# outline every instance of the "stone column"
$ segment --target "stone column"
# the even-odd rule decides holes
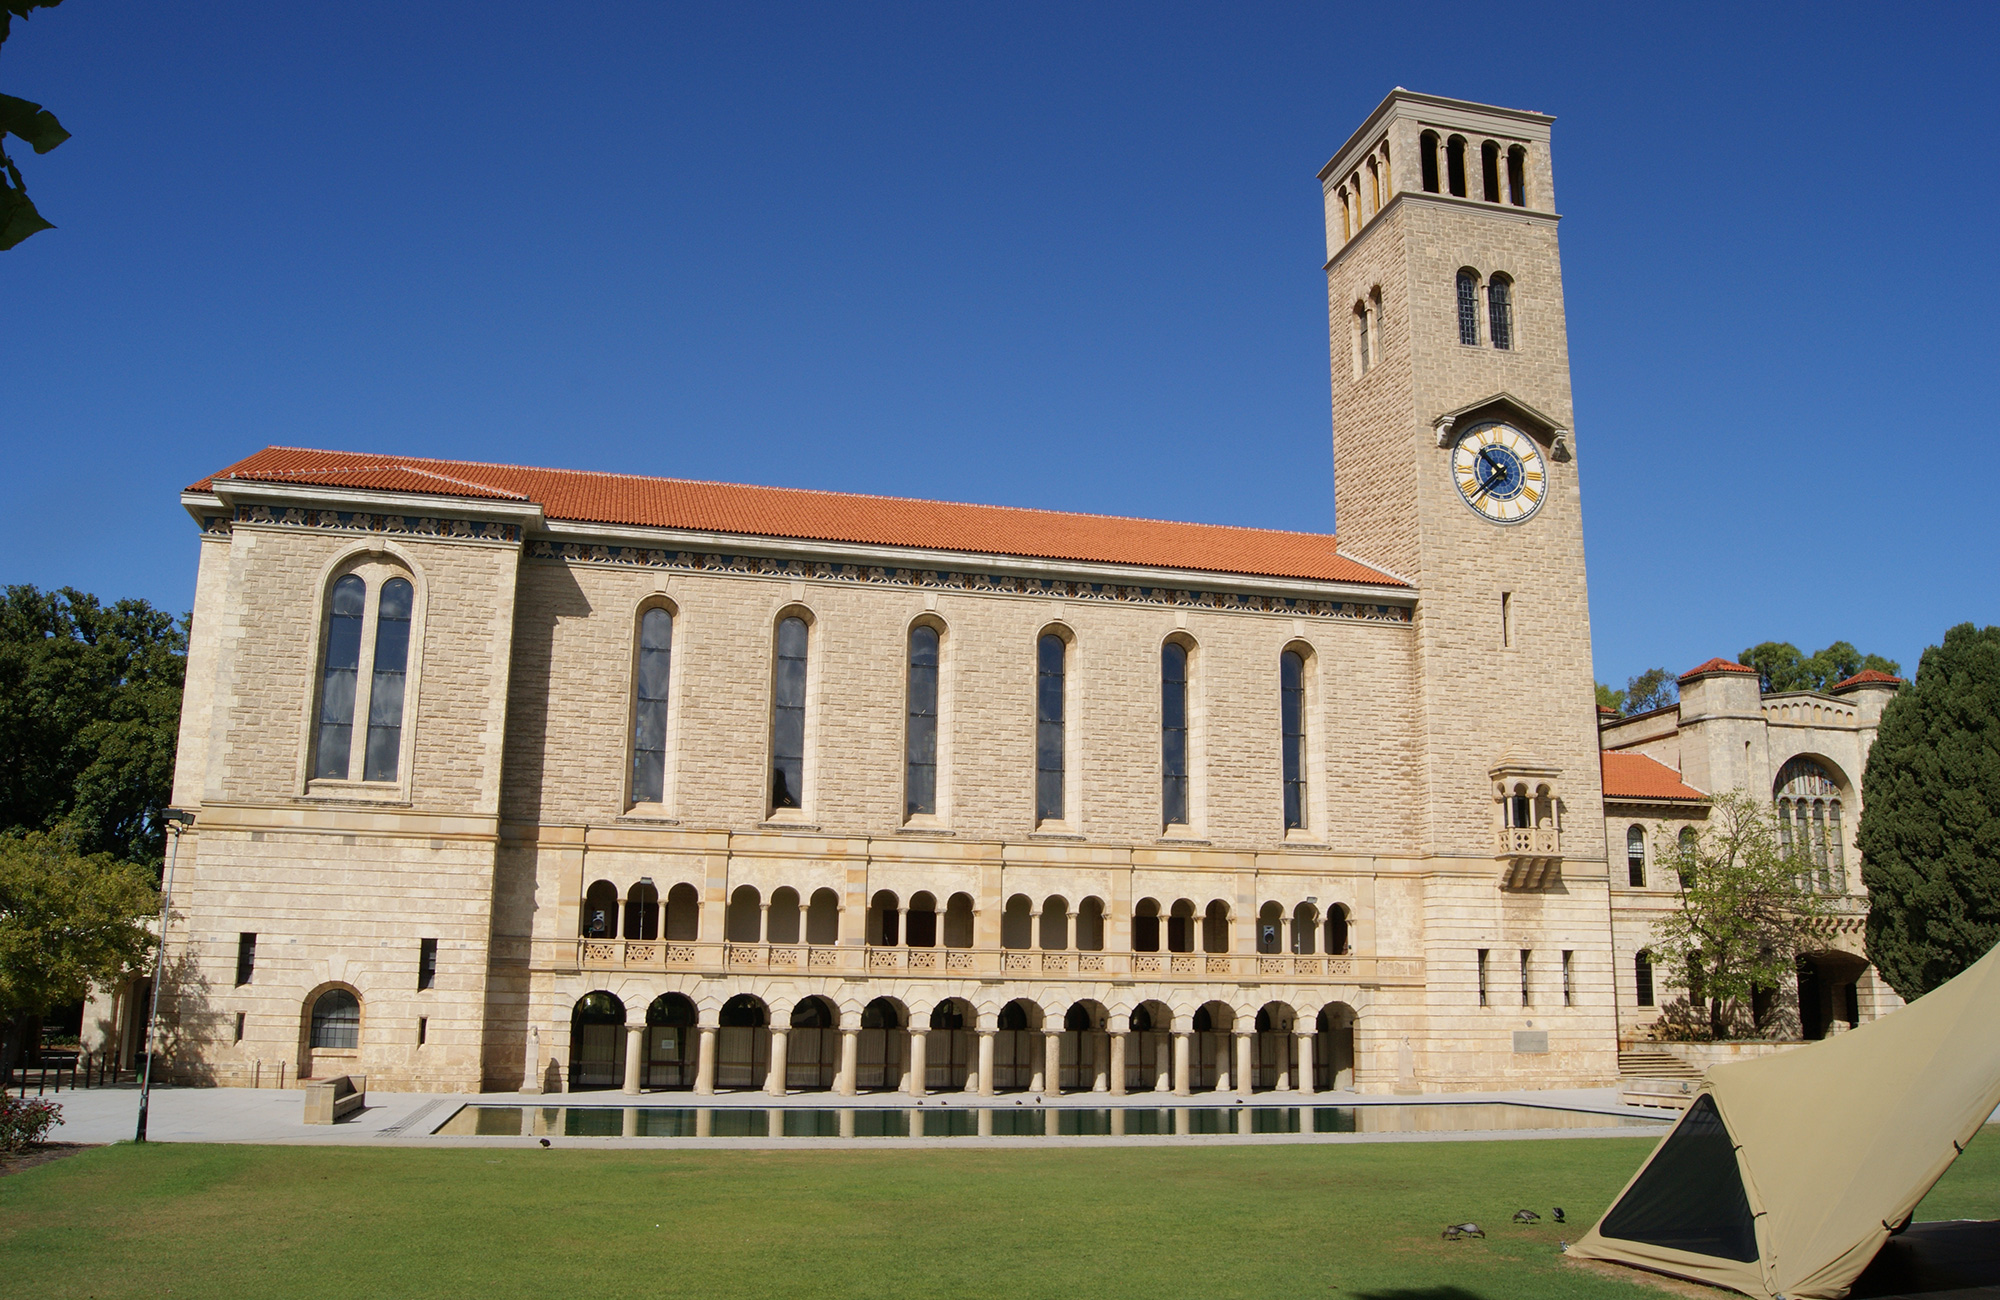
[[[1127,1036],[1127,1031],[1114,1031],[1109,1035],[1110,1059],[1109,1093],[1114,1096],[1123,1096],[1127,1094],[1126,1074]]]
[[[768,915],[770,906],[768,898],[759,903],[759,914],[758,933],[755,937],[756,941],[762,943],[768,943],[769,939]]]
[[[642,1071],[645,1052],[644,1047],[645,1023],[629,1023],[625,1025],[626,1037],[623,1084],[622,1091],[628,1095],[637,1095],[641,1090]]]
[[[1230,1089],[1232,1082],[1229,1051],[1230,1035],[1226,1033],[1219,1035],[1214,1047],[1214,1058],[1215,1080],[1212,1090],[1219,1093]]]
[[[1238,1090],[1244,1091],[1247,1097],[1254,1088],[1255,1080],[1253,1066],[1254,1044],[1254,1030],[1248,1031],[1239,1030],[1235,1035],[1237,1060],[1235,1077]]]
[[[909,1047],[909,1063],[904,1090],[909,1096],[920,1097],[927,1095],[927,1047],[928,1031],[914,1027],[908,1029]]]
[[[1031,1073],[1028,1087],[1031,1092],[1042,1092],[1045,1087],[1045,1080],[1046,1052],[1036,1053],[1031,1048]]]
[[[1051,1095],[1061,1095],[1061,1029],[1052,1029],[1045,1032],[1045,1090]]]
[[[767,1093],[774,1096],[784,1096],[787,1092],[788,1027],[773,1027],[770,1031],[771,1041],[769,1057],[769,1067],[765,1087]]]
[[[977,1095],[993,1096],[994,1046],[997,1030],[982,1028],[977,1031],[978,1040]]]
[[[1302,1093],[1310,1096],[1316,1092],[1315,1067],[1313,1044],[1313,1035],[1308,1032],[1299,1032],[1295,1034],[1296,1048],[1296,1089]]]
[[[530,1025],[527,1030],[523,1085],[519,1091],[524,1095],[539,1095],[543,1092],[540,1032],[538,1026]]]
[[[1156,1047],[1153,1069],[1153,1092],[1168,1092],[1171,1087],[1172,1069],[1170,1056],[1172,1035],[1168,1034],[1161,1039]]]
[[[857,1092],[858,1050],[859,1029],[842,1027],[840,1031],[840,1052],[837,1076],[834,1090],[837,1095],[852,1096]]]
[[[714,1086],[716,1043],[716,1027],[712,1025],[698,1025],[697,1069],[694,1090],[695,1095],[714,1095]]]
[[[1190,1063],[1189,1056],[1192,1045],[1192,1034],[1176,1029],[1172,1034],[1173,1054],[1173,1094],[1183,1096],[1190,1095]]]
[[[1275,1090],[1283,1092],[1292,1091],[1292,1081],[1290,1039],[1289,1034],[1281,1034],[1276,1041],[1278,1055],[1274,1083]]]
[[[638,1107],[625,1107],[622,1111],[621,1137],[634,1138],[638,1136]]]
[[[1095,1093],[1107,1092],[1109,1088],[1108,1056],[1109,1052],[1109,1034],[1101,1031],[1091,1031],[1089,1041],[1091,1048],[1092,1076],[1091,1091]]]

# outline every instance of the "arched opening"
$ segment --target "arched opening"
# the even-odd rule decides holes
[[[1222,954],[1230,951],[1230,915],[1227,903],[1222,900],[1212,900],[1207,907],[1203,919],[1203,951],[1212,954]]]
[[[1478,274],[1470,269],[1461,269],[1456,275],[1455,286],[1459,343],[1464,346],[1477,346],[1479,342]]]
[[[1641,949],[1635,954],[1634,965],[1636,1005],[1642,1008],[1650,1008],[1655,1006],[1655,997],[1652,955],[1649,950]]]
[[[1496,142],[1489,140],[1484,142],[1481,149],[1482,163],[1482,188],[1484,201],[1497,204],[1501,202],[1501,189],[1500,148]]]
[[[1447,168],[1447,181],[1450,195],[1463,198],[1467,196],[1466,153],[1467,141],[1462,137],[1455,135],[1449,138],[1446,148]]]
[[[1513,206],[1525,207],[1527,202],[1526,193],[1526,149],[1519,145],[1514,145],[1508,151],[1508,179],[1509,201]]]
[[[1646,839],[1643,827],[1636,825],[1629,827],[1626,835],[1628,866],[1628,885],[1637,889],[1646,885],[1645,861]]]
[[[1075,946],[1080,952],[1098,952],[1104,949],[1104,901],[1093,896],[1085,898],[1079,905],[1076,917]]]
[[[628,892],[624,912],[624,938],[630,941],[655,941],[659,934],[659,909],[657,889],[648,878],[634,885]]]
[[[814,890],[810,900],[806,922],[806,942],[815,946],[829,946],[837,944],[839,936],[839,919],[840,907],[838,894],[828,887]]]
[[[623,1002],[613,994],[601,990],[584,994],[573,1006],[571,1031],[568,1090],[582,1091],[619,1087],[623,1080],[626,1012]]]
[[[1025,950],[1031,947],[1034,938],[1031,916],[1031,905],[1027,896],[1017,894],[1008,899],[1003,910],[1001,931],[1002,947],[1011,950]]]
[[[1060,1037],[1058,1078],[1051,1087],[1058,1091],[1108,1091],[1109,1040],[1104,1032],[1109,1015],[1101,1004],[1093,1000],[1080,1000],[1071,1004],[1065,1013]]]
[[[1317,910],[1312,904],[1303,902],[1294,907],[1292,919],[1291,951],[1297,956],[1314,956],[1320,947],[1317,942],[1318,920]]]
[[[1326,923],[1326,951],[1329,956],[1349,954],[1349,910],[1344,904],[1336,904],[1329,910]]]
[[[1321,1090],[1350,1091],[1355,1090],[1355,1028],[1358,1020],[1355,1010],[1345,1003],[1333,1003],[1322,1009],[1316,1018],[1314,1056],[1318,1082],[1316,1086]]]
[[[937,1091],[974,1091],[977,1086],[976,1012],[969,1002],[960,998],[948,998],[938,1003],[931,1012],[928,1021],[930,1030],[926,1047],[926,1087]]]
[[[788,1020],[786,1079],[788,1089],[807,1091],[830,1091],[834,1086],[837,1077],[839,1045],[839,1015],[833,1004],[824,997],[810,996],[798,1001],[792,1008]]]
[[[1026,1091],[1039,1083],[1045,1058],[1041,1041],[1042,1011],[1038,1005],[1026,999],[1016,999],[1003,1006],[999,1013],[994,1048],[994,1087],[1000,1091]]]
[[[944,936],[944,945],[949,948],[965,949],[973,946],[974,936],[974,912],[973,901],[970,895],[960,892],[952,895],[948,900],[943,920]]]
[[[1169,953],[1189,953],[1194,950],[1196,924],[1197,920],[1194,905],[1191,900],[1179,899],[1172,906],[1167,921],[1167,939]]]
[[[1420,138],[1420,159],[1421,187],[1425,192],[1434,194],[1441,192],[1440,141],[1436,132],[1424,131]]]
[[[1489,336],[1493,348],[1501,350],[1511,350],[1514,334],[1514,323],[1512,309],[1511,279],[1504,275],[1496,274],[1491,277],[1488,289]]]
[[[307,1048],[300,1073],[304,1078],[329,1077],[350,1071],[357,1060],[362,1027],[361,1006],[358,994],[349,987],[335,986],[325,989],[312,998],[306,1012]],[[144,1022],[143,1011],[134,1019]],[[144,1050],[143,1036],[140,1051]]]
[[[700,906],[698,892],[692,884],[682,883],[671,887],[667,897],[664,933],[669,942],[694,942],[698,940],[700,927]]]
[[[1801,754],[1784,762],[1774,780],[1773,793],[1781,851],[1793,860],[1801,889],[1846,893],[1842,796],[1845,783],[1830,765]]]
[[[757,943],[761,941],[762,920],[760,891],[754,887],[746,885],[737,888],[729,898],[725,924],[725,940],[734,943]]]
[[[938,946],[938,913],[935,895],[927,891],[920,891],[911,897],[905,920],[905,943],[914,948],[932,948]]]
[[[1259,909],[1256,939],[1256,950],[1261,955],[1279,955],[1282,951],[1282,934],[1284,914],[1282,906],[1274,901],[1268,901]]]
[[[1132,920],[1132,948],[1134,952],[1152,953],[1160,951],[1160,905],[1157,900],[1146,898],[1138,901],[1134,908]]]
[[[768,941],[774,944],[796,944],[800,942],[802,913],[798,891],[789,887],[781,887],[772,893],[767,919]]]
[[[908,1062],[908,1017],[906,1009],[898,1000],[878,996],[865,1005],[861,1014],[858,1050],[857,1088],[874,1091],[893,1090],[901,1085]]]
[[[1126,1086],[1129,1091],[1170,1092],[1172,1087],[1171,1055],[1172,1013],[1166,1005],[1157,1001],[1145,1001],[1132,1011],[1129,1018],[1130,1028],[1126,1058]]]
[[[1830,1033],[1855,1027],[1860,1019],[1858,982],[1867,969],[1866,960],[1854,954],[1836,950],[1801,954],[1797,961],[1797,993],[1801,1036],[1808,1040],[1822,1039]]]
[[[1294,1030],[1297,1018],[1295,1009],[1286,1003],[1273,1001],[1260,1008],[1255,1018],[1251,1078],[1245,1086],[1255,1090],[1293,1090],[1300,1083],[1295,1074]]]
[[[715,1084],[718,1088],[757,1089],[764,1085],[768,1072],[769,1048],[768,1009],[763,1000],[753,995],[744,994],[731,997],[720,1010],[716,1043]]]
[[[1040,922],[1039,947],[1046,951],[1062,951],[1068,949],[1068,904],[1066,899],[1059,895],[1046,898],[1043,904]]]
[[[1198,1091],[1229,1089],[1235,1086],[1233,1045],[1235,1013],[1226,1003],[1211,1001],[1197,1008],[1193,1016],[1189,1079],[1191,1090]]]
[[[880,890],[873,895],[869,904],[866,921],[868,943],[884,946],[896,946],[900,940],[900,899],[894,891]]]
[[[580,926],[580,935],[585,938],[609,939],[615,934],[618,915],[618,897],[616,888],[610,881],[600,880],[592,883],[586,891]]]
[[[643,1086],[649,1089],[684,1089],[693,1087],[695,1074],[695,1043],[696,1009],[691,1000],[681,993],[667,993],[656,998],[647,1008]]]

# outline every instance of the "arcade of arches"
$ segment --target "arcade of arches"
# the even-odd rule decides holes
[[[770,1003],[753,994],[738,994],[706,1011],[679,991],[662,994],[643,1007],[602,989],[578,997],[572,1012],[566,1086],[569,1090],[620,1088],[627,1093],[679,1089],[705,1095],[730,1090],[906,1093],[1097,1092],[1105,1094],[1347,1090],[1353,1088],[1357,1013],[1347,1003],[1331,1003],[1307,1014],[1281,1001],[1250,1009],[1212,1000],[1178,1012],[1157,1000],[1115,1011],[1092,999],[1048,1007],[1026,997],[979,1007],[960,997],[916,1007],[886,996],[846,1008],[819,994]]]

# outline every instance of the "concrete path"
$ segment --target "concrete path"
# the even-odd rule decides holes
[[[613,1091],[529,1096],[513,1093],[460,1094],[370,1093],[366,1109],[331,1127],[303,1123],[304,1093],[298,1089],[154,1088],[149,1113],[150,1141],[325,1145],[536,1146],[541,1139],[530,1136],[432,1136],[434,1130],[464,1105],[621,1110],[628,1107],[724,1111],[841,1110],[1012,1111],[1024,1106],[1055,1110],[1111,1108],[1112,1097],[1082,1092],[1058,1098],[1010,1093],[988,1098],[946,1093],[915,1100],[895,1093],[842,1098],[825,1093],[794,1094],[781,1098],[746,1091],[698,1099],[685,1092],[648,1093],[635,1098]],[[733,1148],[1051,1146],[1430,1141],[1648,1135],[1665,1129],[1647,1125],[1579,1129],[1511,1128],[1343,1133],[1200,1134],[1189,1136],[1039,1136],[694,1138],[549,1136],[552,1144],[596,1148]],[[1660,1120],[1675,1114],[1622,1106],[1615,1089],[1376,1096],[1341,1093],[1211,1093],[1182,1098],[1136,1093],[1120,1100],[1118,1108],[1129,1110],[1200,1110],[1302,1106],[1370,1108],[1490,1103]],[[100,1144],[132,1140],[136,1117],[138,1090],[127,1086],[48,1094],[64,1111],[53,1139]]]

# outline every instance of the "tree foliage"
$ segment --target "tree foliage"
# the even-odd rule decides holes
[[[1825,691],[1861,671],[1870,670],[1896,675],[1901,671],[1899,663],[1874,654],[1863,654],[1847,641],[1837,641],[1809,656],[1789,642],[1764,642],[1740,652],[1738,663],[1758,669],[1761,691],[1766,693],[1805,690]]]
[[[13,586],[0,595],[0,831],[66,830],[81,853],[108,852],[128,861],[158,863],[163,851],[164,829],[159,816],[169,798],[185,667],[186,629],[143,600],[122,600],[108,606],[72,588],[44,593],[31,586]]]
[[[1965,969],[2000,941],[2000,627],[1976,628],[1969,623],[1948,630],[1941,645],[1924,651],[1915,681],[1887,704],[1864,773],[1865,804],[1858,833],[1863,879],[1870,897],[1866,955],[1903,998],[1912,1000]]]
[[[1797,954],[1815,947],[1823,937],[1827,906],[1821,896],[1802,888],[1808,864],[1781,850],[1764,804],[1737,790],[1716,797],[1706,825],[1691,835],[1670,837],[1662,830],[1655,847],[1655,859],[1678,874],[1677,908],[1654,922],[1652,949],[1655,967],[1666,986],[1684,993],[1692,1004],[1707,1004],[1711,1037],[1728,1037],[1731,1007],[1749,1004],[1756,989],[1778,989],[1795,974]]]
[[[105,854],[78,854],[71,835],[33,832],[0,836],[0,1024],[83,1000],[91,983],[112,983],[143,967],[154,943],[148,924],[159,903],[148,870]]]
[[[1624,714],[1633,715],[1675,703],[1678,699],[1677,676],[1665,667],[1656,667],[1629,678],[1623,690],[1615,689],[1603,683],[1596,683],[1597,703]]]
[[[9,249],[32,235],[54,226],[43,218],[27,194],[20,169],[4,149],[5,136],[12,134],[28,144],[36,154],[45,154],[70,138],[53,114],[34,102],[0,93],[0,252]],[[0,0],[0,46],[9,38],[13,18],[27,19],[32,9],[57,7],[62,0]]]

